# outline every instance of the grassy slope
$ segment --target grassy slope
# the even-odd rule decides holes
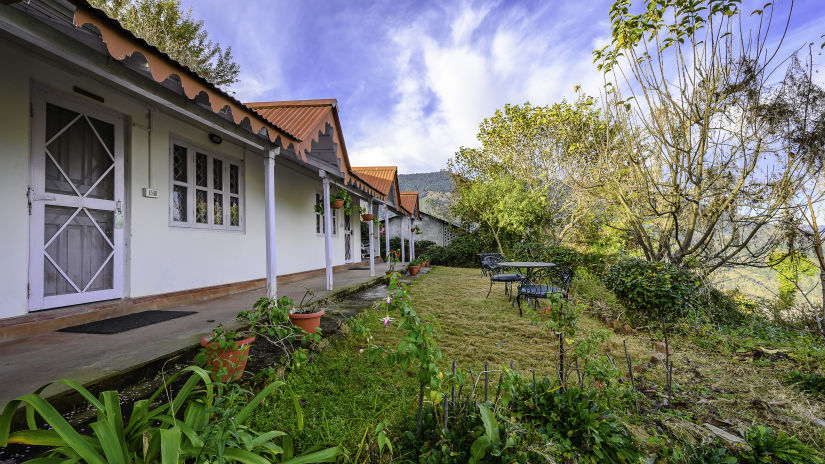
[[[642,400],[643,416],[629,411],[619,411],[642,438],[655,428],[656,423],[675,424],[685,420],[715,423],[731,430],[746,428],[754,423],[769,424],[797,435],[803,442],[825,450],[825,428],[812,423],[810,416],[825,418],[825,404],[782,384],[786,372],[800,367],[796,361],[786,359],[772,362],[741,359],[731,354],[741,340],[716,334],[674,336],[674,379],[677,396],[686,399],[680,408],[664,411],[651,409],[647,400]],[[460,366],[478,371],[486,360],[492,368],[514,361],[516,369],[526,372],[533,368],[537,374],[551,375],[555,372],[556,342],[511,308],[498,285],[488,299],[484,299],[490,282],[475,269],[444,268],[438,267],[416,281],[410,288],[414,306],[419,313],[437,320],[437,339],[444,356],[443,365],[445,370],[450,360],[457,359]],[[356,448],[366,430],[382,420],[395,425],[412,412],[416,390],[412,374],[387,367],[385,363],[370,364],[358,351],[362,342],[349,335],[335,341],[312,363],[287,376],[287,381],[301,398],[307,422],[304,433],[297,435],[302,449],[325,444],[342,443],[351,450]],[[652,354],[651,343],[655,335],[637,333],[626,338],[633,365],[646,364]],[[290,423],[289,408],[277,403],[256,418],[260,429]],[[380,326],[381,313],[373,310],[365,314],[365,321],[372,330],[378,344],[395,345],[397,334]],[[621,336],[612,333],[602,349],[610,352],[622,371],[626,373]],[[664,382],[664,368],[656,366],[637,376],[660,389]],[[582,329],[605,329],[604,324],[586,314],[579,323]],[[609,298],[597,284],[579,280],[579,287],[587,286],[587,293]],[[823,353],[796,357],[810,369],[815,368]],[[707,349],[699,348],[693,340],[712,341]],[[769,348],[782,348],[780,343]]]

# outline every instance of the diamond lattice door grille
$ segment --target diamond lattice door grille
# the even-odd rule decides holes
[[[93,209],[86,206],[65,206],[66,202],[84,205],[83,199],[114,200],[115,178],[114,135],[115,129],[113,124],[52,104],[46,104],[45,191],[57,195],[63,205],[46,205],[44,215],[44,297],[111,289],[114,284],[114,209]]]

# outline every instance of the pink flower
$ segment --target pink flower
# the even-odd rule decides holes
[[[359,353],[362,354],[364,353],[364,349],[362,347],[360,350],[359,348]]]
[[[388,305],[391,304],[392,300],[392,297],[391,296],[387,296],[386,301],[386,302]]]
[[[384,234],[385,233],[385,229],[383,226],[380,230],[380,233]]]
[[[381,319],[385,328],[389,326],[390,322],[394,319],[387,315],[387,316]]]

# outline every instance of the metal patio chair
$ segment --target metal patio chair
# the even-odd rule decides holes
[[[520,317],[522,314],[522,309],[520,305],[522,299],[526,300],[528,304],[533,303],[535,309],[538,309],[538,300],[547,298],[551,294],[561,294],[564,299],[567,299],[574,273],[572,268],[565,266],[556,265],[551,267],[543,268],[537,270],[527,279],[522,280],[519,285],[516,294],[515,303],[519,309]]]
[[[512,299],[512,287],[514,283],[521,282],[525,276],[519,273],[505,272],[504,268],[498,266],[497,264],[505,260],[502,257],[491,256],[486,258],[488,264],[487,273],[490,278],[490,287],[485,298],[488,298],[492,290],[493,283],[505,283],[505,295]]]
[[[494,252],[487,252],[481,253],[479,255],[481,259],[481,272],[483,276],[489,275],[488,274],[491,266],[495,264],[504,260],[503,254]]]

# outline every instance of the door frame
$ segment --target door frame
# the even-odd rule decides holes
[[[121,114],[109,109],[49,88],[33,81],[30,95],[31,111],[29,167],[29,184],[30,192],[45,194],[45,171],[46,161],[45,150],[46,102],[114,124],[114,199],[110,201],[76,197],[73,206],[79,207],[88,206],[95,209],[107,204],[114,211],[119,208],[124,217],[120,227],[113,227],[113,287],[110,289],[44,297],[44,252],[45,206],[49,201],[30,201],[29,224],[29,238],[28,311],[35,311],[99,301],[124,298],[125,256],[125,219],[126,215],[125,188],[125,136],[126,118]]]

